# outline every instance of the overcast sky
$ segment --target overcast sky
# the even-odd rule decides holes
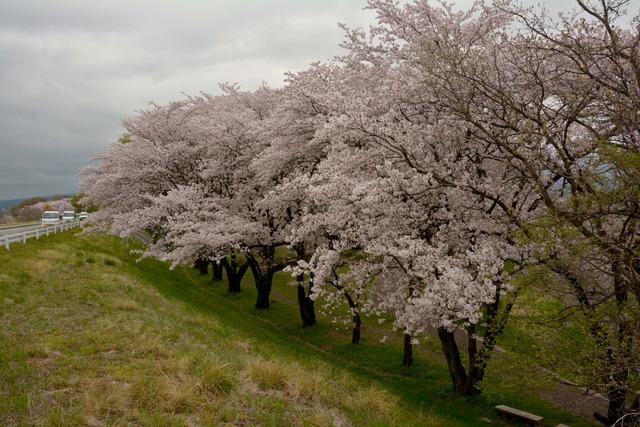
[[[373,22],[373,13],[362,10],[366,0],[108,0],[0,0],[0,200],[75,191],[77,169],[87,162],[90,155],[105,148],[122,134],[121,120],[147,105],[150,100],[161,102],[182,98],[182,93],[196,94],[201,91],[217,93],[219,82],[238,82],[244,89],[254,89],[262,80],[273,86],[281,86],[284,72],[304,69],[311,61],[328,59],[341,52],[339,45],[343,35],[336,23],[366,27]],[[573,0],[545,0],[545,4],[554,9],[571,7]],[[469,4],[471,0],[461,0],[457,3]]]

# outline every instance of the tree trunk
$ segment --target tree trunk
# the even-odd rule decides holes
[[[227,274],[228,288],[228,293],[237,293],[241,291],[241,281],[248,267],[247,263],[244,263],[238,266],[236,257],[233,253],[229,258],[229,260],[226,258],[222,258],[221,262]]]
[[[359,314],[356,313],[353,317],[353,321],[352,340],[352,344],[359,344],[361,335],[361,320]]]
[[[626,386],[629,374],[629,363],[632,358],[632,352],[633,334],[626,318],[624,310],[628,297],[629,288],[628,283],[622,278],[622,268],[620,262],[614,262],[612,268],[614,275],[614,286],[617,310],[618,310],[617,317],[618,328],[617,333],[617,349],[608,349],[607,353],[610,369],[609,380],[610,384],[608,388],[607,396],[609,400],[607,415],[610,424],[614,423],[625,414],[625,410],[627,394]]]
[[[471,383],[475,386],[483,379],[486,364],[481,366],[478,359],[478,354],[477,341],[475,335],[475,324],[470,324],[467,328],[467,346],[468,366],[468,370]],[[490,324],[487,329],[490,329]]]
[[[297,296],[299,307],[303,328],[312,326],[316,324],[316,317],[315,312],[314,301],[306,294],[306,290],[304,284],[304,275],[300,275],[296,278],[298,283],[297,288]]]
[[[241,292],[241,276],[234,274],[230,276],[228,276],[228,292],[231,293],[237,293]]]
[[[361,335],[361,319],[359,315],[358,305],[344,289],[340,287],[337,288],[343,290],[344,295],[350,307],[353,314],[352,344],[359,344]]]
[[[314,302],[310,297],[312,288],[311,280],[308,295],[304,285],[304,274],[301,274],[296,277],[298,283],[297,288],[297,297],[302,324],[303,328],[312,326],[316,324],[316,318]],[[309,260],[305,255],[305,248],[304,243],[299,243],[293,246],[297,259],[309,261]]]
[[[208,272],[208,268],[209,260],[205,259],[197,259],[194,265],[196,269],[198,269],[201,275],[206,275]]]
[[[403,367],[411,367],[413,363],[413,352],[411,340],[411,336],[405,333],[403,339]],[[413,296],[415,283],[411,280],[408,287],[408,297],[409,301]]]
[[[406,367],[411,367],[413,363],[413,354],[412,349],[411,336],[408,334],[404,334],[404,338],[403,343],[404,347],[403,352],[403,366]]]
[[[450,375],[452,380],[454,392],[461,395],[466,396],[477,394],[478,390],[474,387],[469,378],[462,363],[458,347],[455,338],[454,333],[448,331],[443,327],[438,327],[438,334],[447,363]]]
[[[607,396],[609,400],[607,415],[608,423],[609,425],[613,425],[616,421],[624,415],[625,411],[626,396],[627,392],[623,387],[613,386],[609,386]]]
[[[554,272],[558,273],[565,277],[572,286],[584,315],[588,319],[595,319],[589,328],[592,337],[596,343],[606,351],[602,360],[603,368],[605,372],[604,383],[614,383],[609,385],[607,390],[608,406],[606,416],[599,413],[593,413],[594,418],[605,425],[612,425],[625,414],[626,394],[625,388],[618,386],[626,381],[628,373],[628,368],[625,363],[623,354],[622,364],[617,354],[627,351],[625,343],[627,334],[624,320],[617,316],[618,328],[617,334],[619,350],[615,351],[608,345],[609,334],[600,322],[599,318],[594,315],[594,307],[584,289],[577,278],[566,268],[549,264]],[[614,287],[617,304],[619,308],[627,301],[627,287],[622,280],[622,272],[619,262],[615,258],[612,262],[612,271],[614,278]]]
[[[207,275],[208,273],[208,266],[210,262],[209,260],[203,260],[201,264],[200,270],[200,274],[203,275]]]
[[[497,339],[503,332],[518,295],[518,291],[512,292],[503,304],[504,308],[500,309],[501,301],[501,282],[495,280],[496,290],[496,296],[493,303],[485,306],[484,321],[486,325],[483,335],[482,344],[478,350],[478,341],[474,324],[470,324],[467,328],[467,335],[468,372],[470,387],[473,393],[480,393],[478,386],[483,379],[489,362],[497,343]]]
[[[269,301],[271,286],[271,280],[264,279],[260,282],[256,281],[257,297],[255,307],[257,309],[268,309],[270,305]]]
[[[257,309],[268,309],[270,304],[269,300],[273,276],[275,272],[271,265],[268,267],[266,272],[263,272],[256,258],[248,257],[248,263],[253,275],[257,293],[257,297],[255,307]]]
[[[223,267],[220,261],[212,261],[212,280],[215,281],[221,281],[223,278]]]

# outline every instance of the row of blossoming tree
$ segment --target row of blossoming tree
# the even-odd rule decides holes
[[[328,63],[315,63],[302,72],[288,74],[284,88],[242,91],[234,85],[222,85],[222,95],[202,95],[150,108],[123,122],[129,136],[96,157],[80,174],[85,201],[100,207],[92,222],[124,237],[145,229],[153,238],[144,254],[179,264],[212,262],[226,271],[230,293],[240,291],[240,278],[250,270],[257,290],[256,308],[268,308],[273,275],[285,268],[296,281],[303,326],[315,324],[314,300],[335,317],[346,304],[354,344],[360,340],[361,315],[388,317],[404,336],[404,365],[412,364],[412,342],[422,335],[435,332],[441,342],[455,391],[464,395],[477,393],[497,340],[504,329],[522,286],[514,277],[534,271],[546,278],[543,296],[564,305],[563,314],[583,319],[590,352],[589,385],[603,391],[610,401],[608,414],[597,417],[609,425],[633,408],[639,377],[640,221],[640,23],[623,15],[626,0],[579,1],[574,12],[558,19],[502,1],[461,11],[420,0],[401,6],[390,0],[369,0],[378,22],[367,32],[345,28],[344,55]],[[468,342],[461,348],[461,333]]]

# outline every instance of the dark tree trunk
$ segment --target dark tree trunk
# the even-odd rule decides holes
[[[468,366],[468,370],[471,383],[475,386],[482,380],[485,370],[484,366],[480,366],[478,359],[478,354],[477,341],[475,337],[475,326],[476,325],[472,324],[467,327],[467,344]]]
[[[223,267],[221,262],[219,261],[212,261],[212,280],[215,281],[221,281],[223,278]]]
[[[235,255],[232,255],[228,257],[230,259],[224,258],[220,261],[227,275],[228,287],[228,292],[233,293],[237,293],[241,291],[241,280],[248,268],[247,262],[238,266],[237,260]]]
[[[607,415],[607,425],[612,425],[625,414],[625,410],[626,396],[627,392],[624,388],[616,386],[610,386],[608,390],[607,396],[609,400]]]
[[[308,295],[304,283],[304,273],[295,277],[298,283],[297,288],[297,297],[302,324],[303,328],[310,327],[316,324],[316,318],[314,301],[310,298],[312,287],[311,280]],[[305,255],[305,248],[304,243],[299,243],[293,246],[297,259],[309,261],[309,260]]]
[[[257,297],[255,307],[257,309],[268,309],[270,305],[269,297],[272,286],[272,281],[275,270],[273,266],[272,259],[268,259],[269,266],[265,272],[262,271],[261,267],[256,259],[252,257],[248,257],[248,263],[253,275],[257,293]],[[270,250],[267,254],[272,254],[274,250]]]
[[[208,274],[208,270],[209,260],[203,260],[200,266],[200,274],[202,275],[206,275]]]
[[[257,297],[255,307],[257,309],[268,309],[270,305],[269,299],[270,295],[271,285],[271,280],[266,281],[268,280],[264,280],[256,283]]]
[[[595,342],[604,349],[607,349],[602,361],[606,375],[603,381],[608,384],[612,379],[614,384],[610,385],[607,390],[608,406],[606,416],[599,413],[593,413],[594,418],[605,425],[613,425],[618,419],[624,415],[627,393],[624,387],[620,387],[619,384],[624,384],[628,375],[628,369],[624,362],[625,356],[621,364],[618,352],[626,352],[626,338],[627,334],[625,323],[618,318],[618,342],[619,350],[615,351],[608,346],[609,334],[598,320],[594,320],[590,327],[590,333]],[[550,264],[553,271],[565,277],[572,286],[586,319],[599,319],[594,315],[594,306],[589,299],[587,293],[577,278],[566,268]],[[622,280],[620,265],[615,259],[612,263],[612,272],[614,276],[614,286],[616,299],[618,306],[623,305],[627,298],[627,287]]]
[[[197,259],[194,264],[195,268],[199,271],[201,275],[206,275],[208,272],[208,265],[210,261],[206,259]]]
[[[403,367],[411,367],[413,363],[413,350],[411,340],[411,336],[405,333],[403,339]],[[414,284],[413,280],[409,283],[408,290],[408,298],[411,299],[413,295],[414,291]]]
[[[478,386],[484,377],[488,363],[490,360],[497,343],[497,340],[504,330],[511,311],[515,303],[518,292],[513,292],[504,304],[504,308],[500,309],[501,299],[500,300],[501,288],[501,282],[494,282],[496,285],[496,297],[493,303],[486,306],[484,316],[486,327],[483,334],[482,346],[478,350],[478,341],[476,337],[476,330],[474,324],[470,324],[467,328],[467,345],[469,386],[473,393],[479,393]]]
[[[339,287],[337,288],[344,291],[344,295],[352,311],[353,315],[352,343],[353,344],[359,344],[361,336],[361,319],[359,315],[359,309],[358,305],[349,294],[343,288]]]
[[[241,292],[241,278],[242,276],[235,274],[234,275],[228,276],[228,292],[231,293],[237,293]]]
[[[617,334],[617,345],[615,349],[609,348],[607,352],[607,358],[609,362],[609,384],[607,395],[609,401],[607,415],[610,424],[613,424],[625,414],[627,394],[626,386],[629,374],[629,362],[631,361],[633,334],[623,311],[628,298],[629,287],[627,282],[622,278],[622,268],[620,262],[614,262],[612,270],[614,274],[614,287],[617,307],[618,311],[617,318],[618,327]]]
[[[359,314],[356,313],[353,317],[353,321],[352,340],[352,344],[359,344],[361,335],[361,320]]]
[[[404,346],[403,351],[403,366],[406,367],[411,367],[413,363],[413,353],[412,349],[411,336],[408,334],[404,334],[403,345]]]
[[[630,410],[634,412],[639,412],[640,410],[640,392],[635,392],[637,393],[634,393],[631,399],[632,399],[632,403],[629,407]]]
[[[477,394],[478,390],[474,387],[467,374],[461,360],[459,350],[455,338],[454,333],[448,331],[443,327],[438,327],[438,334],[447,363],[450,375],[452,380],[454,392],[461,395],[466,396]]]
[[[312,326],[316,324],[316,317],[315,312],[314,301],[306,294],[306,290],[304,284],[304,275],[299,275],[297,278],[298,285],[297,286],[297,296],[299,307],[303,328]]]
[[[608,386],[607,394],[608,402],[607,415],[605,416],[595,412],[593,415],[596,420],[607,426],[613,426],[626,412],[627,391],[625,387],[613,384]],[[620,372],[614,372],[609,380],[620,381],[626,381],[627,371],[626,367]],[[615,362],[611,362],[610,366],[612,369],[616,369]],[[609,351],[607,356],[612,358],[613,352]]]

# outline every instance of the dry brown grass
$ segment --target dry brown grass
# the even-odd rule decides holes
[[[270,344],[225,324],[221,313],[193,309],[189,304],[169,298],[159,291],[158,284],[169,277],[179,281],[183,273],[168,272],[162,263],[149,263],[143,268],[128,258],[126,251],[117,240],[103,237],[91,239],[70,237],[65,244],[29,243],[44,246],[33,253],[16,251],[0,255],[0,320],[5,328],[0,334],[0,395],[12,397],[0,401],[0,425],[87,425],[91,426],[122,425],[254,425],[347,426],[373,422],[383,425],[392,419],[404,416],[399,400],[382,389],[361,383],[342,370],[336,372],[323,365],[297,361],[282,349],[276,356],[262,352]]]
[[[288,373],[287,367],[282,364],[277,362],[258,359],[250,362],[249,367],[249,373],[252,380],[262,389],[269,390],[269,389],[280,390],[284,389],[287,385]]]

